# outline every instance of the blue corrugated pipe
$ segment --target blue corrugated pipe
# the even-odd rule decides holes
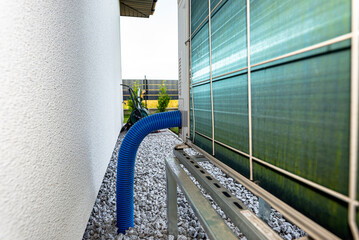
[[[169,112],[159,113],[144,118],[134,124],[126,135],[121,145],[118,157],[116,192],[116,205],[117,221],[118,233],[125,233],[125,231],[134,226],[134,200],[133,196],[134,174],[134,170],[136,154],[139,146],[142,141],[147,135],[153,131],[168,128],[177,127],[181,127],[181,115],[180,111],[173,111]]]

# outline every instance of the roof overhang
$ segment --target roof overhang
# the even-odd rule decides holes
[[[155,7],[157,0],[120,0],[120,10],[121,16],[139,17],[148,18],[149,18],[149,16],[154,14],[155,8]]]

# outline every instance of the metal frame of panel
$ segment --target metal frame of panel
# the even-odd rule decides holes
[[[358,95],[359,87],[359,75],[358,71],[359,65],[359,0],[352,0],[351,24],[352,29],[351,48],[351,98],[350,121],[350,152],[349,187],[349,194],[350,200],[348,208],[349,213],[348,218],[350,228],[355,239],[359,239],[359,233],[356,220],[356,210],[357,206],[356,201],[357,187],[358,143],[358,117],[359,99]]]
[[[323,47],[336,43],[338,43],[350,39],[354,42],[358,34],[353,32],[329,40],[324,42],[319,43],[312,46],[301,49],[278,57],[268,60],[252,65],[248,65],[248,67],[239,69],[235,71],[225,74],[226,75],[247,69],[249,70],[252,67],[258,66],[285,58],[303,53]],[[251,154],[247,154],[239,150],[231,148],[231,147],[217,140],[212,140],[212,138],[196,131],[194,132],[206,138],[232,150],[236,151],[250,158],[254,158],[261,163],[265,161],[257,158]],[[323,187],[323,188],[318,189],[331,195],[347,202],[351,201],[350,199],[342,194],[338,193],[338,194],[334,193],[335,191]],[[316,183],[310,184],[311,181],[306,181],[298,175],[292,174],[291,176],[297,176],[296,179],[312,186],[316,188],[320,187],[314,184]],[[357,92],[355,92],[355,84],[353,87],[352,102],[351,106],[353,106],[353,112],[359,110],[355,110],[355,95],[357,95]],[[210,78],[202,81],[192,84],[191,88],[195,87],[205,82],[210,81]],[[355,79],[355,71],[351,70],[354,72],[352,79],[352,85],[359,80]],[[267,163],[269,167],[275,170],[279,170],[276,166]],[[359,206],[359,202],[354,199],[354,206]],[[355,54],[355,50],[351,50],[354,54],[352,54],[352,58],[354,58]],[[355,148],[356,147],[352,147],[353,151],[352,155],[356,155],[354,152]],[[355,60],[353,60],[351,65],[355,66]],[[351,141],[355,144],[354,135]],[[286,174],[287,171],[284,170],[282,173]],[[351,114],[354,118],[355,118],[355,114]],[[355,19],[354,15],[352,19]],[[356,131],[352,131],[355,134]],[[351,1],[356,2],[356,0]],[[354,69],[355,67],[351,68]]]
[[[288,177],[296,180],[313,188],[348,203],[348,216],[349,224],[352,234],[355,239],[359,239],[359,234],[356,221],[356,213],[359,202],[357,198],[358,138],[358,108],[359,102],[358,97],[359,85],[358,81],[359,76],[358,72],[359,46],[359,0],[351,0],[351,32],[292,52],[257,63],[251,65],[250,58],[250,0],[247,0],[247,35],[248,65],[249,66],[216,76],[212,76],[212,72],[210,69],[210,78],[194,83],[191,76],[188,77],[191,79],[190,90],[192,90],[193,126],[193,138],[188,140],[194,141],[196,133],[197,134],[211,141],[213,150],[212,155],[214,155],[214,143],[215,143],[249,158],[250,168],[250,180],[253,180],[253,166],[252,162],[254,161]],[[351,72],[350,76],[351,81],[350,120],[350,129],[349,180],[349,192],[348,196],[328,188],[273,165],[253,155],[252,150],[252,138],[251,99],[251,68],[304,53],[327,46],[345,41],[346,40],[351,40]],[[193,96],[193,88],[203,84],[211,84],[211,98],[212,130],[214,124],[214,120],[212,82],[215,79],[237,72],[244,70],[248,70],[248,103],[249,137],[249,154],[228,145],[215,139],[213,130],[211,137],[196,131]],[[209,13],[196,29],[192,32],[189,23],[189,36],[188,41],[190,45],[188,57],[191,62],[191,41],[192,37],[201,27],[207,20],[211,23],[211,15],[221,3],[226,0],[222,0],[212,9],[209,6]],[[296,217],[289,219],[297,224]],[[209,45],[211,49],[211,32],[209,38]],[[189,10],[189,21],[191,21],[191,10]],[[192,67],[190,64],[189,74],[192,74]],[[189,1],[189,8],[191,5],[191,1]]]
[[[250,0],[247,0],[246,5],[247,3],[247,59],[248,63],[247,67],[248,73],[248,115],[249,127],[248,125],[249,131],[249,156],[250,180],[253,180],[253,167],[252,138],[252,110],[251,105],[252,101],[251,96],[251,67],[250,40]]]
[[[209,48],[210,74],[210,86],[211,104],[211,111],[212,137],[213,138],[212,143],[212,154],[214,157],[215,153],[215,144],[214,140],[215,136],[214,123],[214,111],[213,92],[212,73],[212,54],[211,33],[211,1],[209,0],[208,3],[208,7],[209,13],[208,17],[209,23]]]

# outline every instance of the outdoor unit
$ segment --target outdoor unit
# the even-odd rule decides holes
[[[358,205],[357,188],[358,120],[358,91],[359,5],[357,0],[273,1],[269,0],[178,0],[179,60],[179,107],[183,117],[183,126],[179,134],[183,140],[222,162],[241,175],[254,182],[264,190],[337,236],[346,239],[355,237],[357,233]],[[300,226],[300,218],[294,217],[290,220]]]
[[[187,0],[178,0],[178,46],[179,44],[178,53],[178,74],[179,72],[178,81],[178,107],[182,114],[182,127],[180,130],[179,134],[183,141],[186,141],[189,137],[189,108],[190,108],[189,101],[189,64],[189,43],[188,39],[189,33],[189,20],[188,16],[189,12],[189,4]]]

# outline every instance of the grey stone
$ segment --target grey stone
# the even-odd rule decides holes
[[[117,158],[118,152],[123,136],[119,137],[106,172],[85,232],[83,236],[83,240],[92,239],[128,240],[135,239],[174,239],[174,236],[167,236],[166,191],[165,159],[169,157],[173,157],[173,146],[182,142],[167,130],[159,133],[148,135],[141,144],[137,154],[135,166],[134,192],[135,228],[129,230],[125,235],[121,234],[117,234],[116,219],[116,176]],[[191,239],[209,239],[182,193],[178,187],[178,230],[179,234],[178,239],[182,240]],[[199,164],[233,194],[246,203],[251,210],[258,214],[258,198],[233,179],[228,177],[218,168],[209,162],[200,162]],[[268,224],[273,227],[277,233],[279,229],[281,237],[286,239],[293,238],[297,238],[307,235],[302,230],[286,221],[281,214],[271,208],[271,214]],[[216,211],[224,218],[228,226],[232,229],[239,239],[246,239],[227,217],[221,209],[203,189],[193,177],[191,177],[195,184],[197,185]],[[190,155],[201,155],[193,149],[188,148],[184,150]],[[282,228],[287,232],[281,232]],[[190,173],[185,169],[188,175]]]

